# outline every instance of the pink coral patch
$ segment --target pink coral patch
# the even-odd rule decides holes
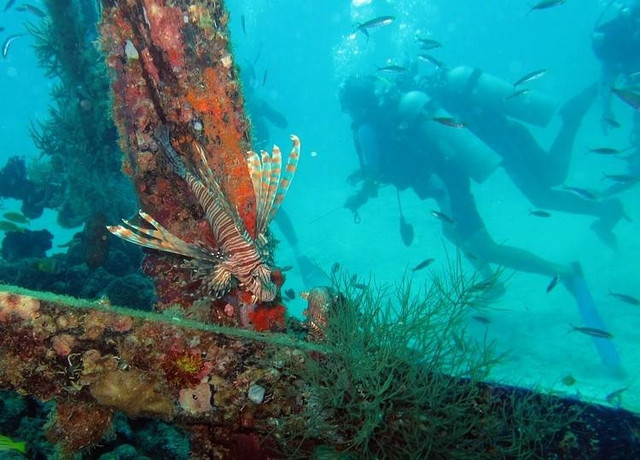
[[[179,391],[179,402],[181,407],[186,411],[192,414],[209,412],[213,410],[211,403],[212,392],[209,383],[203,382],[193,388],[186,388]]]

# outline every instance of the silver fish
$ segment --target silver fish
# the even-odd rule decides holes
[[[22,34],[15,34],[7,37],[4,42],[2,46],[2,54],[3,58],[6,58],[11,44],[14,40],[22,36]]]
[[[640,177],[632,175],[626,174],[609,174],[603,173],[603,180],[607,179],[623,184],[631,184],[639,181]]]
[[[514,88],[518,86],[527,82],[530,82],[538,79],[545,75],[547,71],[546,69],[541,69],[528,73],[517,80],[513,83]]]
[[[418,271],[427,267],[432,264],[435,260],[434,258],[428,258],[411,269],[414,272]]]
[[[511,99],[526,95],[527,94],[532,90],[528,89],[521,89],[516,91],[515,91],[511,94],[505,97],[504,99],[505,101]]]
[[[439,68],[444,68],[445,64],[441,61],[428,54],[422,53],[421,53],[417,55],[419,59],[426,61]]]
[[[431,211],[432,216],[433,216],[438,219],[449,224],[454,224],[455,222],[452,218],[441,212],[434,210]]]
[[[640,92],[629,89],[623,88],[611,88],[611,90],[617,97],[630,106],[636,110],[640,110]]]
[[[598,338],[602,338],[609,339],[613,338],[612,334],[606,331],[594,328],[586,327],[580,327],[572,326],[573,330],[577,331],[590,336]]]
[[[568,191],[583,199],[592,201],[597,199],[597,198],[594,194],[587,190],[582,188],[567,186],[562,187],[567,191]]]
[[[529,12],[536,10],[541,10],[546,9],[557,6],[562,4],[567,0],[542,0],[531,8]]]
[[[387,65],[389,66],[379,67],[378,66],[377,71],[381,72],[392,73],[402,73],[408,71],[405,67],[397,65]]]
[[[427,51],[438,48],[442,47],[442,44],[436,40],[420,38],[416,39],[420,42],[420,46],[423,51]]]
[[[395,16],[380,16],[361,23],[357,23],[355,26],[355,32],[360,31],[369,39],[369,34],[368,29],[389,25],[395,21]]]
[[[609,295],[618,299],[623,302],[636,306],[640,305],[640,300],[632,296],[626,294],[609,291]]]

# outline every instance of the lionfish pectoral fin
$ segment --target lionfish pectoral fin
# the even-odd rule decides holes
[[[222,264],[218,264],[213,270],[213,274],[211,278],[207,281],[207,285],[212,293],[216,298],[220,298],[225,294],[231,289],[233,285],[231,272]]]
[[[208,253],[196,246],[185,242],[172,234],[155,220],[148,214],[140,210],[139,213],[140,217],[150,224],[154,228],[146,228],[133,224],[123,218],[124,225],[111,226],[107,226],[108,230],[115,235],[125,240],[141,246],[165,252],[168,252],[192,258],[203,259],[218,262],[220,258],[211,253]]]

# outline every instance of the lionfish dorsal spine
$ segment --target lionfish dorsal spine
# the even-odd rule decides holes
[[[198,157],[202,163],[202,167],[198,169],[199,176],[190,173],[171,144],[167,130],[160,130],[159,139],[165,153],[174,169],[187,183],[202,207],[212,230],[215,240],[219,247],[224,249],[227,243],[234,235],[239,234],[244,238],[246,231],[236,212],[230,205],[220,185],[208,164],[204,150],[199,144],[195,142],[195,147]]]
[[[294,176],[297,170],[300,153],[300,141],[298,137],[294,135],[291,135],[291,139],[293,144],[292,149],[288,157],[287,164],[280,179],[276,194],[267,219],[267,224],[274,218],[284,199]]]
[[[300,150],[300,142],[297,136],[292,135],[293,147],[283,172],[282,165],[282,154],[278,147],[274,146],[271,156],[263,150],[260,155],[253,152],[248,152],[247,163],[252,181],[257,204],[257,220],[256,231],[257,235],[264,234],[268,226],[275,216],[286,194],[292,179],[297,169]]]

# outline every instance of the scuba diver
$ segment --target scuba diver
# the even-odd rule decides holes
[[[246,107],[250,120],[253,145],[255,151],[268,148],[270,139],[269,123],[280,129],[286,129],[288,125],[286,118],[266,101],[257,95],[259,84],[256,78],[254,66],[248,64],[243,70],[243,75],[245,79],[244,92]],[[305,288],[309,289],[319,286],[330,285],[331,281],[321,268],[302,252],[293,224],[285,209],[281,208],[274,219],[284,237],[293,250],[296,260]]]
[[[603,243],[615,250],[617,242],[612,230],[622,217],[626,217],[622,203],[618,198],[599,200],[584,189],[564,185],[570,166],[574,141],[583,118],[597,96],[597,84],[589,86],[567,102],[558,113],[563,123],[548,152],[542,148],[519,119],[545,128],[554,113],[554,105],[546,96],[531,90],[516,91],[512,85],[477,69],[462,66],[451,69],[443,69],[434,75],[424,78],[419,84],[436,104],[466,124],[468,130],[500,157],[500,165],[527,199],[537,208],[589,215],[599,218],[590,226]]]
[[[592,34],[592,49],[602,66],[601,78],[603,107],[602,124],[605,135],[611,127],[620,127],[612,110],[613,88],[620,86],[627,88],[635,88],[636,93],[640,84],[640,0],[633,0],[626,6],[622,7],[614,18],[602,24],[597,24]],[[634,150],[626,159],[629,178],[635,178],[640,180],[640,113],[636,110],[633,114],[633,127],[630,134],[629,141]],[[638,180],[617,181],[601,193],[608,196],[626,190],[636,184]]]
[[[340,91],[341,109],[351,117],[354,141],[361,168],[360,178],[363,184],[358,192],[347,199],[344,206],[357,215],[358,210],[368,199],[376,196],[379,183],[390,183],[400,190],[411,187],[421,200],[432,198],[438,203],[439,211],[431,213],[440,218],[444,235],[466,254],[473,266],[486,278],[493,275],[490,263],[518,270],[544,275],[562,282],[575,299],[585,322],[589,327],[603,329],[605,325],[598,314],[577,262],[563,264],[549,261],[520,248],[496,243],[487,230],[477,208],[471,189],[471,179],[482,183],[498,166],[503,165],[511,175],[527,171],[517,171],[516,167],[528,168],[534,166],[533,153],[539,153],[539,147],[523,146],[519,143],[533,141],[524,127],[516,126],[513,139],[505,140],[499,155],[476,137],[470,128],[475,119],[463,122],[453,117],[439,104],[422,91],[402,91],[398,85],[388,85],[382,89],[380,80],[373,77],[353,76],[346,81]],[[605,365],[617,372],[619,368],[619,358],[612,344],[598,340],[596,346]],[[504,152],[510,144],[526,151],[521,158],[513,159]],[[560,171],[543,180],[538,187],[547,188],[562,175]],[[496,122],[506,130],[495,135],[509,137],[510,119]],[[494,113],[484,112],[484,116],[494,117]],[[514,164],[508,168],[504,164],[510,161]],[[568,137],[565,133],[561,133],[562,138]]]

